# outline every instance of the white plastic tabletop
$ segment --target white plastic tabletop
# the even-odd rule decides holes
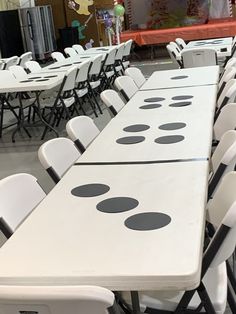
[[[105,128],[78,160],[79,163],[86,162],[94,163],[127,162],[137,162],[163,160],[209,158],[211,150],[212,133],[212,129],[216,98],[217,88],[215,85],[164,90],[138,91],[118,114]],[[116,142],[126,137],[129,137],[138,143],[130,144],[122,144]],[[141,125],[141,131],[134,132],[123,129],[135,125]],[[162,98],[158,101],[150,102],[143,101],[152,98]],[[188,98],[181,100],[174,100],[177,98]],[[148,109],[149,106],[154,106],[154,109]],[[141,109],[142,106],[147,109]]]
[[[153,72],[152,74],[146,82],[141,88],[140,90],[162,89],[169,88],[183,87],[198,86],[207,85],[218,84],[220,70],[219,66],[209,66],[205,67],[201,67],[181,69],[170,70],[160,71]]]
[[[224,38],[219,38],[209,39],[203,40],[191,41],[187,44],[187,48],[193,48],[197,47],[199,48],[213,46],[224,46],[228,45],[232,46],[233,39],[231,38],[233,37],[226,37]]]
[[[98,285],[114,290],[174,290],[191,289],[199,284],[205,216],[205,204],[208,175],[208,162],[204,161],[147,165],[74,166],[69,171],[0,250],[0,284],[39,285],[45,284],[54,285]],[[85,196],[98,191],[90,186],[84,188],[79,186],[96,183],[105,194],[83,198],[80,193]],[[145,214],[145,220],[143,215],[133,216],[139,214]]]
[[[55,87],[61,83],[64,77],[64,72],[54,73],[53,77],[49,75],[44,74],[42,75],[34,74],[30,74],[27,79],[19,81],[16,79],[8,81],[1,81],[0,88],[0,93],[13,92],[37,91],[49,90]]]

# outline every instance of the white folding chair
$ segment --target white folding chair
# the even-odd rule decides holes
[[[117,92],[113,90],[107,89],[108,90],[104,90],[100,95],[101,99],[103,102],[108,108],[113,116],[116,116],[121,109],[125,106],[125,104]]]
[[[123,55],[125,47],[125,45],[126,44],[122,43],[121,44],[117,46],[117,49],[115,57],[115,73],[118,78],[119,74],[123,75],[124,74],[123,72],[123,68],[122,63]]]
[[[94,122],[90,117],[86,116],[79,116],[74,118],[73,118],[67,122],[66,126],[66,130],[69,137],[74,143],[79,150],[81,154],[83,153],[94,139],[100,132]]]
[[[11,314],[80,314],[119,314],[120,312],[116,303],[115,298],[113,293],[107,289],[95,286],[57,286],[53,285],[49,286],[20,286],[12,285],[4,286],[0,285],[0,313]]]
[[[202,48],[200,49],[189,49],[182,52],[181,52],[183,67],[185,68],[189,68],[206,66],[210,66],[217,65],[217,55],[215,49],[209,48]]]
[[[221,138],[219,143],[213,153],[211,158],[212,170],[211,176],[208,189],[208,198],[209,200],[212,196],[223,176],[228,172],[234,170],[234,169],[236,162],[236,131],[234,130],[230,130],[226,132],[225,132]]]
[[[100,90],[101,90],[101,82],[102,78],[101,77],[101,73],[102,65],[103,55],[96,55],[93,59],[92,57],[92,62],[89,70],[88,77],[88,86],[92,96],[98,108],[100,113],[102,114],[102,111],[100,106],[97,100],[96,95],[98,95]]]
[[[49,116],[47,122],[53,126],[55,125],[58,126],[61,120],[63,113],[65,112],[67,120],[71,118],[75,110],[79,116],[79,112],[76,106],[76,102],[74,90],[75,89],[77,72],[77,66],[71,68],[65,72],[64,78],[60,86],[56,96],[54,95],[51,97],[40,99],[40,106],[44,113],[46,109],[50,110]],[[42,138],[43,140],[48,130],[48,127],[45,127],[41,140]],[[72,109],[73,110],[69,110],[69,108]],[[53,117],[55,119],[52,121]]]
[[[170,56],[170,57],[174,64],[177,64],[179,68],[182,68],[181,55],[178,48],[176,46],[178,45],[173,45],[173,42],[169,43],[166,47],[167,50]]]
[[[227,279],[226,262],[233,253],[236,245],[236,195],[235,191],[236,183],[236,172],[231,172],[224,177],[223,182],[227,180],[229,185],[229,180],[232,184],[232,175],[234,183],[234,194],[233,199],[226,189],[218,189],[216,193],[224,193],[224,202],[219,203],[222,206],[213,206],[210,202],[208,209],[210,220],[217,228],[215,235],[210,241],[205,250],[203,255],[200,279],[200,283],[195,289],[188,291],[143,291],[139,293],[141,308],[141,312],[150,313],[155,313],[155,310],[169,311],[177,313],[188,313],[188,310],[193,310],[200,313],[203,309],[205,313],[213,313],[222,314],[226,311],[227,293]],[[131,302],[128,294],[123,294],[129,304]],[[218,211],[214,209],[218,207]],[[230,180],[227,179],[231,176]]]
[[[108,86],[112,88],[112,85],[111,85],[115,76],[115,69],[114,71],[115,65],[115,57],[117,49],[118,48],[114,47],[108,52],[103,63],[102,70],[103,74],[103,78],[104,84],[103,89],[106,89]]]
[[[12,65],[14,66],[10,66],[8,69],[15,77],[18,80],[22,80],[27,79],[27,75],[28,76],[26,72],[23,67],[22,67],[19,65]]]
[[[85,50],[84,49],[82,45],[76,44],[71,47],[78,53],[76,54],[83,54]]]
[[[89,72],[91,65],[91,59],[80,64],[79,64],[78,68],[78,72],[76,77],[76,81],[75,94],[77,102],[80,106],[80,108],[85,116],[85,111],[82,104],[83,98],[86,96],[88,100],[90,106],[95,116],[98,117],[96,110],[96,108],[89,93],[89,87],[88,83],[89,77]],[[99,105],[100,111],[101,109]],[[82,101],[79,100],[82,99]]]
[[[125,46],[124,48],[122,61],[123,69],[124,70],[129,67],[130,63],[129,59],[131,51],[133,40],[131,39],[125,42]]]
[[[77,52],[74,48],[68,47],[64,49],[65,54],[67,57],[71,57],[78,56],[78,53]]]
[[[131,77],[127,76],[117,77],[114,83],[116,87],[127,102],[131,99],[131,98],[138,90],[138,88],[134,81]]]
[[[25,63],[25,67],[28,71],[29,70],[30,73],[38,73],[42,71],[42,69],[40,65],[37,61],[28,61],[26,62]]]
[[[48,173],[55,183],[58,183],[67,170],[69,169],[80,156],[81,154],[70,139],[64,138],[56,138],[48,141],[41,145],[38,151],[38,156],[39,160],[43,167]]]
[[[65,59],[64,55],[60,52],[54,52],[50,54],[52,55],[51,56],[54,62],[66,61],[65,60]]]
[[[223,107],[214,124],[213,128],[213,132],[214,140],[219,141],[221,139],[225,132],[236,129],[236,103],[230,103]]]
[[[42,200],[46,195],[34,176],[24,173],[21,173],[12,175],[0,180],[0,200],[1,198],[0,207],[0,229],[6,238],[9,238],[26,218],[33,210]]]
[[[185,48],[186,46],[186,45],[185,41],[181,38],[176,38],[175,41],[180,49],[181,50]]]
[[[139,89],[146,81],[146,80],[141,70],[135,67],[130,67],[125,70],[125,75],[131,77],[133,79]]]
[[[225,87],[226,83],[230,80],[235,78],[236,76],[236,67],[230,67],[230,66],[226,68],[219,81],[218,88],[217,98],[218,100]]]
[[[6,60],[3,66],[3,70],[8,70],[10,66],[17,65],[18,61],[18,57],[16,56],[14,56]]]
[[[236,79],[230,79],[225,85],[218,99],[216,105],[216,107],[215,122],[218,117],[221,111],[228,103],[233,102],[234,102],[236,95]]]
[[[19,65],[24,68],[25,68],[25,63],[28,61],[32,60],[32,52],[27,52],[23,54],[19,57],[18,64]]]

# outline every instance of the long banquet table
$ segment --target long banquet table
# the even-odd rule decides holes
[[[212,122],[217,89],[215,85],[160,90],[140,91],[135,95],[101,133],[77,162],[32,213],[0,250],[0,284],[39,285],[99,285],[114,290],[138,291],[143,290],[188,290],[198,286],[200,278],[205,218],[205,207],[208,179],[208,159],[210,155]],[[124,127],[136,128],[138,123],[148,125],[147,129],[134,134],[145,137],[145,141],[130,145],[117,143],[116,139],[134,135],[133,131],[123,131]],[[171,135],[183,135],[183,140],[173,143],[169,140],[165,143],[156,143],[155,138]],[[173,125],[160,131],[159,126],[178,122],[185,123],[186,127],[173,130]],[[139,109],[142,106],[158,104],[162,105],[152,109]],[[171,107],[172,102],[176,103],[191,102],[191,104]],[[159,97],[158,101],[145,101],[144,99]],[[183,99],[184,95],[192,98]]]

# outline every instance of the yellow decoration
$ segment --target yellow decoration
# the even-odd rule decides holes
[[[88,9],[89,6],[93,5],[94,1],[92,0],[74,0],[76,4],[77,3],[80,6],[78,10],[76,10],[77,13],[83,15],[90,15],[90,13]]]

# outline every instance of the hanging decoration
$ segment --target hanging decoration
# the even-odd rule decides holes
[[[112,38],[114,37],[113,22],[112,17],[109,13],[108,11],[105,11],[103,15],[103,17],[105,28],[106,33],[108,38],[108,42],[111,47],[112,44]]]
[[[82,40],[86,38],[86,37],[83,32],[86,29],[87,25],[92,18],[93,16],[93,14],[90,14],[89,18],[84,22],[84,25],[83,25],[78,21],[80,20],[73,20],[71,24],[72,27],[76,27],[78,30],[78,34],[79,40]]]
[[[120,44],[120,34],[122,30],[122,20],[125,12],[125,8],[120,4],[116,4],[114,8],[115,24],[116,34],[116,38],[117,44]]]
[[[92,0],[68,0],[68,7],[73,10],[77,12],[78,14],[83,15],[89,15],[92,13],[89,10],[89,6],[93,5],[94,3],[94,1]]]

